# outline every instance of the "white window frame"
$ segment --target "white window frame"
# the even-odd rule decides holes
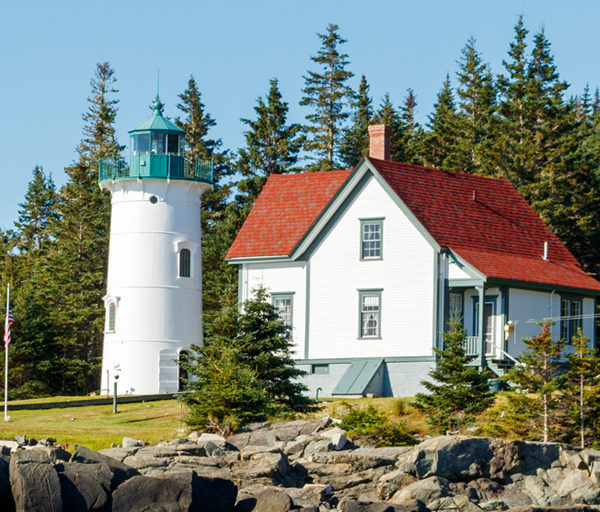
[[[281,321],[287,328],[291,334],[293,327],[294,303],[294,292],[272,292],[271,295],[271,303],[277,311]],[[281,310],[276,304],[277,299],[290,299],[289,312],[289,322],[281,317]]]
[[[179,241],[174,243],[174,251],[176,255],[176,273],[177,279],[184,280],[192,280],[196,279],[197,256],[198,252],[199,244],[191,241]],[[181,276],[181,252],[184,248],[190,251],[190,276]]]

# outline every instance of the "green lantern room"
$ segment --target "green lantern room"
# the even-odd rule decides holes
[[[164,106],[157,97],[153,107],[153,115],[148,119],[130,131],[130,154],[129,165],[122,161],[104,160],[100,162],[100,182],[109,180],[155,178],[200,181],[213,184],[213,166],[211,161],[186,159],[184,152],[184,140],[185,132],[162,115]]]

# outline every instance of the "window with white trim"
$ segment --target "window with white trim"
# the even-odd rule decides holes
[[[381,290],[365,290],[359,292],[359,338],[380,338],[381,334]]]
[[[272,293],[272,304],[277,312],[281,321],[287,326],[290,332],[292,328],[293,316],[293,294],[289,293]]]
[[[382,241],[383,219],[361,219],[361,260],[371,260],[382,259]]]
[[[577,335],[577,330],[582,328],[582,304],[581,300],[577,299],[561,298],[560,325],[560,337],[567,343],[571,343],[573,337]]]

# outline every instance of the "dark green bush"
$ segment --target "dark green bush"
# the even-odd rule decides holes
[[[411,435],[405,423],[391,423],[387,418],[383,412],[372,405],[370,405],[364,408],[358,409],[351,408],[343,417],[339,427],[345,430],[348,436],[352,438],[367,438],[373,440],[377,446],[396,446],[413,445],[417,443],[416,439]]]

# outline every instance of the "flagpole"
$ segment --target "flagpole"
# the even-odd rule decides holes
[[[4,412],[4,421],[8,421],[11,419],[8,415],[8,354],[9,346],[7,342],[6,335],[8,333],[8,329],[10,301],[10,283],[7,286],[7,304],[6,308],[5,331],[5,383],[4,387],[5,389]]]

